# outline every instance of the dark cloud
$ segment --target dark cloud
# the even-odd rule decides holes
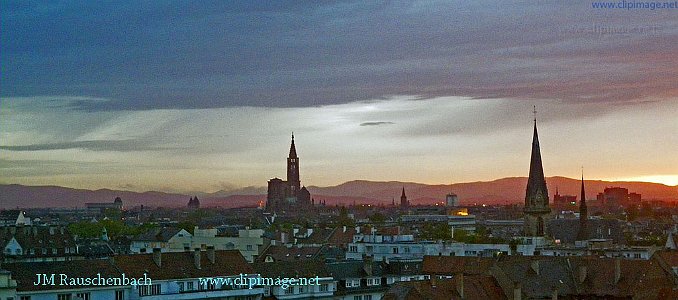
[[[674,11],[605,11],[592,9],[589,3],[554,1],[507,3],[503,1],[397,2],[375,4],[358,1],[276,3],[251,1],[233,2],[186,2],[180,1],[106,4],[94,1],[45,2],[40,4],[2,1],[0,47],[2,96],[75,95],[112,99],[107,101],[74,101],[71,107],[84,110],[139,110],[163,108],[187,109],[239,106],[292,107],[325,105],[386,97],[390,95],[446,96],[540,98],[570,101],[623,102],[650,97],[676,97],[678,92],[674,82],[678,72],[676,23]],[[633,30],[656,25],[660,30]]]
[[[76,149],[85,149],[95,151],[115,151],[122,152],[139,151],[162,150],[173,149],[171,148],[161,147],[150,145],[143,141],[139,140],[130,139],[128,140],[103,140],[81,141],[36,144],[12,146],[0,146],[0,149],[12,151],[36,151],[53,150]]]
[[[390,125],[395,124],[394,122],[384,121],[380,121],[376,122],[364,122],[359,125],[362,126],[375,126],[386,125]]]

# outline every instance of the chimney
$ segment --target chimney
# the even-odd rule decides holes
[[[54,235],[55,233],[55,227],[53,225],[49,225],[49,233],[50,235]]]
[[[365,272],[368,276],[372,276],[373,272],[373,258],[369,256],[364,256],[363,258],[363,262],[364,266],[363,268]]]
[[[342,233],[345,233],[347,228],[345,227],[347,226],[343,226]]]
[[[209,246],[207,246],[207,255],[208,259],[212,265],[213,264],[215,263],[215,247],[211,245]]]
[[[193,252],[194,260],[195,267],[198,269],[201,269],[201,257],[200,248],[195,248]]]
[[[152,257],[154,262],[158,267],[162,267],[161,254],[161,249],[159,248],[153,248],[153,250]]]
[[[558,298],[558,291],[557,287],[554,287],[552,293],[552,300],[557,300]]]
[[[64,226],[59,226],[59,231],[62,236],[64,233]]]
[[[520,282],[516,282],[514,283],[513,294],[513,300],[521,300],[522,298],[522,288]]]
[[[578,279],[579,283],[583,283],[585,280],[587,276],[587,267],[584,265],[583,265],[579,267],[578,271]]]
[[[432,288],[435,288],[437,284],[437,275],[430,275],[430,284]]]
[[[619,281],[621,277],[621,260],[620,258],[616,258],[615,261],[614,280],[614,284],[617,284]]]
[[[455,275],[456,279],[456,290],[462,300],[464,297],[464,277],[463,273],[458,273],[460,274]]]
[[[538,275],[540,275],[539,262],[538,260],[532,260],[530,265],[532,270]]]

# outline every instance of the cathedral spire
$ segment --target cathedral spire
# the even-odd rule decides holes
[[[288,158],[298,158],[297,156],[295,144],[294,139],[294,135],[292,132],[292,137],[290,149]]]

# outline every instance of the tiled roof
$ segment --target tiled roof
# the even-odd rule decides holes
[[[329,237],[328,242],[330,245],[334,245],[346,248],[347,244],[353,242],[353,237],[356,233],[355,228],[351,227],[347,227],[344,232],[344,227],[337,227],[333,232],[331,236]]]
[[[452,279],[436,279],[434,284],[431,280],[403,282],[399,282],[393,285],[384,295],[383,300],[413,300],[417,299],[432,300],[437,300],[462,299],[460,292],[457,287],[459,279],[460,278],[456,277]],[[492,299],[507,299],[492,276],[484,275],[474,275],[472,276],[464,276],[463,283],[463,299],[481,299],[485,300]]]
[[[678,267],[678,250],[664,250],[660,251],[657,251],[654,253],[670,266],[673,267]]]
[[[123,255],[114,257],[114,263],[121,271],[132,277],[141,277],[145,273],[153,280],[163,280],[183,278],[215,277],[220,276],[228,276],[241,274],[254,274],[254,270],[237,250],[217,250],[215,253],[215,262],[211,263],[205,251],[201,251],[200,269],[198,269],[194,263],[194,255],[193,251],[181,252],[169,252],[161,254],[161,268],[153,261],[153,254],[145,254]]]
[[[490,268],[494,263],[494,258],[472,257],[438,256],[425,256],[423,262],[423,272],[426,274],[437,274],[441,275],[444,274],[451,275],[461,273],[468,275],[487,274]]]
[[[278,245],[274,246],[267,247],[265,251],[261,255],[258,260],[263,261],[269,256],[275,260],[273,261],[292,261],[307,260],[316,259],[321,251],[322,247],[312,246],[299,246],[295,245],[290,247]]]
[[[181,228],[165,227],[163,228],[155,228],[148,231],[144,233],[138,235],[133,238],[132,241],[149,241],[166,242],[182,230]]]
[[[446,257],[426,256],[424,260],[424,273],[444,275],[469,274],[489,274],[494,277],[507,296],[512,295],[516,283],[520,284],[522,294],[528,298],[551,298],[555,290],[563,297],[586,297],[603,298],[607,297],[628,298],[657,299],[660,291],[669,292],[674,286],[673,275],[660,265],[660,261],[655,259],[647,260],[631,260],[591,257],[503,256],[496,260],[481,259],[474,257]],[[580,274],[585,274],[584,280],[580,281]],[[615,280],[618,265],[619,277]],[[674,257],[669,257],[669,262]],[[669,256],[674,254],[663,254]]]
[[[297,243],[304,244],[326,244],[331,236],[334,230],[335,229],[325,228],[316,228],[318,229],[313,229],[313,231],[310,236],[311,237],[305,238],[299,238],[297,242]],[[304,229],[304,230],[308,231],[308,229]]]
[[[254,267],[255,271],[263,276],[272,278],[281,277],[305,277],[309,278],[317,276],[320,277],[329,277],[329,272],[324,263],[320,261],[314,260],[312,261],[305,261],[302,263],[286,261],[268,262],[255,262]]]
[[[66,254],[64,248],[75,248],[76,244],[73,237],[66,228],[62,228],[43,226],[9,226],[0,229],[0,247],[4,248],[11,239],[15,238],[24,251],[23,256],[63,256]],[[34,255],[27,254],[30,249],[34,249]],[[46,254],[42,255],[42,249],[47,249]],[[57,249],[57,254],[52,253],[52,249]]]

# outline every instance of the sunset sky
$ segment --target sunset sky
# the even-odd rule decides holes
[[[533,110],[536,105],[545,176],[579,177],[582,164],[588,179],[649,181],[678,186],[678,10],[632,10],[594,9],[587,1],[409,1],[366,4],[362,1],[256,2],[165,1],[134,3],[0,1],[0,183],[113,189],[210,192],[248,186],[263,186],[271,177],[284,177],[291,132],[295,134],[303,184],[325,186],[356,179],[448,183],[491,180],[511,176],[528,176]]]

